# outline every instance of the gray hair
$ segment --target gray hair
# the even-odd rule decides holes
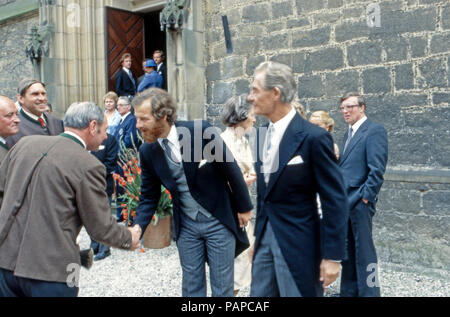
[[[101,108],[93,102],[77,102],[70,105],[65,115],[64,120],[64,126],[70,128],[79,129],[81,130],[86,128],[89,126],[90,122],[96,120],[99,126],[102,125],[105,119],[105,116]]]
[[[240,96],[236,96],[229,99],[225,104],[224,109],[222,113],[222,123],[228,127],[232,127],[241,122],[246,120],[250,114],[251,105],[248,101],[248,94],[241,94]]]
[[[294,99],[296,92],[296,83],[293,74],[292,69],[287,65],[271,61],[260,63],[260,65],[255,69],[255,74],[262,72],[265,74],[264,78],[262,81],[262,87],[266,90],[272,89],[276,87],[280,90],[281,96],[281,102],[286,103],[290,103]]]
[[[29,88],[33,85],[37,83],[41,84],[45,89],[45,85],[43,82],[30,78],[25,78],[20,81],[18,86],[18,90],[17,90],[19,95],[24,96]]]
[[[131,102],[129,98],[125,96],[122,96],[118,98],[117,103],[119,103],[119,101],[124,100],[127,105],[131,106]]]

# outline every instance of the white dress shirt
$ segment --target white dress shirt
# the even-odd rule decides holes
[[[363,117],[356,122],[351,126],[349,126],[349,130],[350,128],[351,127],[353,131],[352,133],[352,137],[354,136],[356,132],[363,123],[367,120],[367,116],[364,115]]]
[[[39,121],[39,118],[42,118],[44,121],[46,125],[47,123],[47,122],[44,115],[42,115],[39,117],[25,110],[25,108],[21,107],[23,108],[21,108],[23,112],[31,118],[36,121]]]
[[[178,135],[177,130],[175,125],[172,125],[168,136],[167,135],[168,144],[170,147],[175,157],[178,162],[181,162],[182,158],[181,151],[181,147],[178,139]],[[163,150],[164,150],[163,142],[164,138],[158,138],[158,141]]]
[[[0,142],[4,144],[6,144],[6,140],[2,137],[0,135]]]
[[[272,125],[274,130],[271,139],[270,148],[267,159],[263,163],[263,172],[265,175],[265,181],[267,185],[271,173],[275,173],[279,167],[279,149],[280,143],[288,126],[296,114],[296,110],[291,106],[291,110],[281,119],[274,123],[270,122],[269,129]],[[264,144],[264,149],[266,148],[266,144]],[[267,142],[267,138],[265,142]]]

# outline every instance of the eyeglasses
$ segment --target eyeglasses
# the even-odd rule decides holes
[[[118,103],[117,106],[129,106],[129,104],[124,104]]]
[[[339,107],[340,111],[345,111],[343,110],[349,111],[353,109],[355,107],[360,106],[358,105],[347,105],[345,106],[341,106]]]

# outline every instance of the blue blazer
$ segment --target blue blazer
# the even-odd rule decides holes
[[[257,174],[257,215],[255,227],[255,254],[268,220],[270,222],[284,258],[297,285],[302,295],[306,297],[322,296],[323,292],[320,282],[320,263],[322,259],[341,260],[345,259],[345,248],[349,209],[342,176],[335,157],[332,137],[327,131],[311,124],[296,113],[286,130],[279,147],[279,168],[271,174],[267,186],[264,181],[264,175],[261,171],[263,151],[259,148],[255,170]],[[320,194],[323,214],[323,219],[319,220],[316,198],[316,193]],[[302,163],[288,165],[290,160],[300,155]],[[258,135],[258,147],[263,147],[265,135]]]
[[[384,180],[384,175],[387,163],[388,155],[388,144],[387,133],[384,127],[367,119],[359,128],[351,140],[345,152],[341,154],[339,162],[344,178],[349,199],[350,209],[353,209],[362,198],[365,198],[375,206],[380,189]],[[348,130],[344,136],[343,143],[344,145],[347,138]]]
[[[182,152],[191,151],[184,155],[190,155],[190,162],[183,160],[183,166],[191,195],[198,203],[208,211],[233,233],[236,239],[236,256],[248,247],[249,243],[246,233],[240,229],[237,217],[237,212],[246,212],[253,209],[247,187],[240,169],[234,159],[230,162],[225,161],[225,155],[232,158],[231,154],[218,133],[210,139],[206,136],[195,138],[199,130],[203,132],[211,126],[207,121],[194,121],[176,122],[176,126],[181,139],[180,129],[189,130],[191,138],[186,140],[181,140],[181,144],[187,144],[185,148],[181,147]],[[164,152],[158,142],[150,143],[144,143],[140,149],[142,176],[141,194],[136,214],[135,223],[139,224],[144,232],[151,220],[160,198],[161,184],[165,186],[171,193],[174,207],[173,214],[175,233],[175,239],[178,239],[180,231],[180,215],[181,211],[177,186],[173,178],[166,160]],[[218,152],[222,158],[220,162],[207,154],[209,150],[204,150],[208,144],[216,144],[224,149],[223,153]],[[208,162],[199,168],[199,163],[204,159]],[[196,156],[194,151],[201,152],[201,156]],[[194,135],[194,125],[197,129]]]
[[[115,84],[116,92],[119,96],[127,96],[132,95],[133,97],[136,93],[137,87],[137,81],[133,74],[134,79],[136,84],[134,85],[127,73],[122,68],[116,75],[115,80],[116,80]]]
[[[106,186],[107,184],[106,191],[110,198],[114,191],[113,184],[113,178],[111,173],[115,171],[117,164],[117,158],[119,146],[114,136],[107,133],[107,139],[104,140],[101,147],[98,151],[93,151],[91,152],[99,161],[103,163],[106,169]]]
[[[139,133],[136,127],[136,118],[131,112],[123,122],[118,125],[115,131],[115,135],[114,135],[116,139],[119,144],[120,149],[120,144],[121,140],[122,140],[126,148],[132,148],[134,144],[138,148],[140,144],[137,134]]]

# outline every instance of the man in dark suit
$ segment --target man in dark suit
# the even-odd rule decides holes
[[[210,126],[206,121],[196,121],[176,122],[176,104],[167,92],[158,88],[150,88],[135,98],[132,103],[136,107],[137,125],[146,142],[140,149],[142,176],[141,194],[135,223],[145,230],[151,220],[159,201],[162,183],[172,194],[174,208],[173,212],[175,233],[183,275],[182,280],[182,296],[206,296],[205,262],[209,262],[212,296],[233,296],[234,257],[250,245],[243,228],[250,221],[252,205],[245,182],[236,162],[222,140],[218,131]]]
[[[108,198],[108,200],[111,204],[111,198],[114,191],[114,184],[112,174],[115,170],[117,165],[118,143],[113,135],[107,134],[107,137],[100,146],[98,151],[92,151],[91,154],[95,156],[99,161],[103,163],[106,169],[106,191]],[[101,260],[107,257],[111,254],[109,246],[100,243],[92,239],[91,240],[91,247],[95,255],[94,260],[95,261]]]
[[[119,96],[123,96],[127,97],[131,99],[136,95],[137,88],[136,80],[131,70],[131,66],[132,62],[131,54],[126,53],[122,55],[121,60],[122,69],[116,74],[115,82],[116,92]]]
[[[341,296],[380,296],[380,288],[378,284],[378,272],[376,252],[372,237],[372,219],[375,213],[375,206],[378,194],[382,185],[388,157],[388,143],[386,131],[384,127],[368,119],[365,114],[366,106],[363,96],[356,92],[349,92],[342,97],[340,109],[345,121],[349,124],[349,128],[344,138],[339,164],[342,170],[348,195],[350,210],[350,218],[348,224],[348,242],[347,247],[348,259],[342,263]]]
[[[18,127],[20,122],[18,115],[18,111],[13,101],[5,96],[0,95],[0,164],[8,152],[9,148],[6,144],[6,138],[15,134],[19,131]]]
[[[58,136],[28,136],[23,138],[9,151],[0,168],[0,297],[20,297],[27,296],[36,297],[77,296],[80,266],[79,246],[75,242],[83,225],[89,235],[99,242],[120,248],[133,250],[139,247],[139,238],[141,233],[138,227],[128,228],[118,225],[110,214],[107,196],[105,190],[105,167],[86,150],[96,150],[106,137],[107,120],[100,108],[92,102],[71,104],[65,116],[65,132]]]
[[[340,262],[345,258],[345,247],[346,227],[348,216],[348,205],[341,173],[337,165],[331,136],[327,131],[311,124],[298,115],[291,104],[295,96],[296,85],[291,69],[285,65],[273,62],[264,62],[256,68],[249,101],[253,104],[255,114],[266,116],[270,121],[269,125],[260,129],[258,144],[258,155],[255,167],[257,175],[257,216],[255,226],[255,244],[252,275],[251,296],[262,297],[287,296],[291,297],[306,296],[322,296],[325,288],[337,279],[340,271]],[[317,192],[321,197],[323,220],[319,219],[316,200]],[[261,130],[268,133],[262,136]]]
[[[132,108],[130,100],[128,97],[119,97],[117,104],[117,109],[122,118],[119,124],[116,129],[115,136],[116,140],[119,144],[119,158],[123,151],[122,147],[127,148],[125,149],[139,148],[140,144],[138,137],[138,132],[136,126],[136,118],[131,111]],[[118,205],[116,209],[117,213],[117,220],[122,222],[122,210],[121,205],[124,201],[118,197]],[[117,185],[117,196],[121,196],[124,192],[123,188]],[[123,176],[123,172],[122,168],[119,163],[116,167],[117,173]]]
[[[44,83],[33,79],[24,79],[19,84],[17,98],[21,105],[19,113],[20,124],[18,133],[7,138],[6,141],[10,148],[16,144],[23,136],[36,135],[58,135],[64,131],[63,121],[47,113],[47,94]]]
[[[167,71],[166,66],[164,62],[165,56],[163,51],[161,50],[156,50],[153,54],[153,59],[156,63],[158,65],[156,71],[157,71],[159,75],[161,75],[163,79],[163,83],[162,88],[165,90],[167,90]]]

